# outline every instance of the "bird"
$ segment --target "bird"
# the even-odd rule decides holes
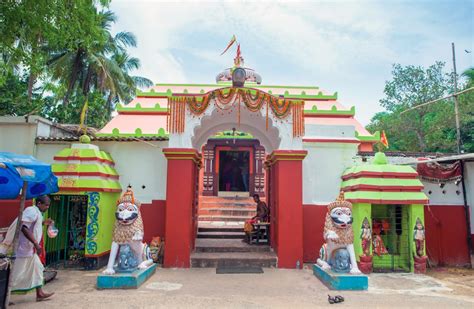
[[[465,49],[466,54],[467,53],[471,53],[471,51]]]

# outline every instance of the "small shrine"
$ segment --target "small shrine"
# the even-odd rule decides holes
[[[367,273],[372,271],[385,272],[393,271],[416,272],[424,272],[426,268],[426,253],[424,247],[425,240],[424,225],[424,205],[428,203],[428,198],[423,191],[423,185],[418,178],[418,174],[411,166],[395,165],[388,164],[385,154],[377,152],[371,164],[355,166],[348,169],[343,173],[341,188],[345,193],[346,200],[352,203],[354,239],[354,249],[361,271]]]
[[[115,208],[110,206],[115,204],[120,195],[121,187],[118,174],[114,167],[114,161],[108,153],[100,150],[98,146],[87,143],[88,139],[83,139],[83,143],[74,144],[58,152],[54,157],[55,162],[52,166],[52,170],[58,178],[59,192],[52,196],[51,206],[48,211],[48,217],[54,220],[59,230],[58,238],[46,238],[46,265],[62,263],[66,267],[93,269],[99,268],[106,264],[112,238],[112,231],[115,218]]]

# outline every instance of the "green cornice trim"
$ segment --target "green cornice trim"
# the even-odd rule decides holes
[[[355,106],[353,106],[348,110],[338,110],[336,106],[334,105],[333,105],[330,110],[321,110],[316,107],[318,106],[314,106],[309,110],[304,110],[304,114],[309,115],[333,115],[354,116],[355,114]]]
[[[422,187],[423,185],[419,179],[414,179],[392,178],[364,178],[359,178],[349,179],[342,182],[341,187],[343,190],[345,187],[349,187],[359,185],[364,185],[377,186],[382,190],[386,187],[396,186],[399,187]]]
[[[316,95],[308,95],[303,91],[299,94],[291,94],[286,90],[283,94],[271,93],[270,91],[267,93],[277,96],[283,95],[284,98],[295,99],[301,99],[306,100],[304,99],[312,100],[310,99],[323,100],[337,100],[338,94],[337,92],[331,95],[324,95],[321,91]],[[137,91],[137,97],[144,97],[142,96],[151,97],[171,97],[175,96],[178,97],[182,94],[194,94],[198,95],[203,94],[200,92],[193,93],[189,93],[187,89],[184,89],[182,93],[173,93],[170,88],[165,92],[157,92],[152,89],[151,91],[147,92]],[[245,90],[250,90],[252,94],[256,93],[255,89],[244,87]],[[257,88],[264,88],[262,87],[254,87]],[[198,98],[201,96],[197,96]]]
[[[76,164],[52,163],[52,169],[53,173],[62,172],[95,173],[100,173],[108,175],[118,176],[117,171],[113,167],[109,165],[89,164]]]
[[[287,91],[285,91],[284,96],[285,98],[298,99],[310,99],[329,100],[337,100],[338,94],[336,91],[333,95],[326,95],[321,92],[321,91],[316,95],[306,95],[304,91],[300,95],[296,94],[289,94],[289,92]]]
[[[213,87],[225,85],[232,85],[232,83],[230,82],[219,82],[216,84],[177,84],[159,83],[154,85],[159,86],[175,86],[184,87],[188,86],[189,87]],[[315,90],[320,88],[316,86],[296,86],[274,85],[259,85],[255,84],[254,86],[251,82],[253,88],[271,88],[292,89],[308,89]]]
[[[389,201],[400,202],[402,205],[404,201],[414,201],[416,200],[421,201],[425,201],[429,198],[422,192],[392,192],[360,191],[350,191],[344,193],[344,198],[347,200],[374,200]]]
[[[173,94],[171,90],[172,89],[169,89],[165,92],[157,92],[153,89],[149,90],[151,91],[143,91],[137,90],[136,94],[138,98],[139,97],[141,96],[154,97],[171,97]]]
[[[385,165],[377,165],[370,164],[366,165],[360,165],[349,168],[344,171],[343,176],[350,174],[354,174],[358,173],[367,172],[387,173],[394,174],[398,173],[405,174],[410,174],[417,175],[416,171],[410,166],[404,165],[393,165],[389,164]],[[396,176],[391,176],[394,177]]]
[[[115,180],[105,179],[85,179],[83,178],[75,179],[60,177],[58,177],[58,186],[63,190],[67,191],[68,188],[75,189],[85,188],[89,189],[93,188],[108,189],[120,189],[121,191],[121,186],[119,182]]]
[[[366,136],[361,136],[356,130],[355,135],[355,137],[359,139],[360,141],[371,142],[379,142],[380,140],[380,133],[381,132],[377,131],[372,135]]]
[[[165,129],[161,128],[160,127],[158,131],[156,134],[152,134],[146,133],[148,134],[143,134],[141,129],[139,128],[135,129],[135,133],[120,133],[119,129],[118,128],[114,128],[111,133],[96,133],[97,138],[98,137],[138,137],[136,138],[143,137],[157,137],[168,138],[169,136]]]
[[[120,104],[117,105],[117,110],[119,113],[122,112],[168,112],[168,108],[164,107],[161,107],[159,103],[156,103],[154,107],[141,107],[141,103],[136,103],[135,106],[131,107],[127,106],[124,106]]]
[[[90,159],[94,158],[114,162],[110,154],[106,153],[106,152],[93,149],[85,149],[69,148],[65,148],[56,154],[54,157],[62,158],[71,157],[76,157]]]

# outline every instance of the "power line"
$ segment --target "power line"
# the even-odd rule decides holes
[[[454,96],[458,96],[461,94],[474,90],[474,87],[472,87],[461,91],[454,94],[451,94],[447,96],[430,101],[410,108],[400,113],[401,114],[403,114],[407,112],[418,108],[424,106],[443,100],[450,98]]]
[[[459,92],[457,92],[457,78],[456,65],[455,50],[455,46],[453,42],[452,45],[453,64],[454,78],[454,93],[445,97],[437,99],[424,103],[418,105],[414,107],[408,109],[400,113],[400,115],[412,110],[446,99],[452,97],[454,98],[455,115],[456,127],[456,131],[457,153],[460,154],[461,152],[461,144],[460,123],[459,116],[458,99],[457,97],[461,94],[470,91],[474,89],[474,87],[469,88]]]

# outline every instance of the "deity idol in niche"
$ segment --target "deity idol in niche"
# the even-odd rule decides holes
[[[365,217],[362,224],[360,239],[361,237],[361,244],[364,257],[365,256],[370,256],[370,246],[372,238],[372,231],[368,220],[367,217]]]
[[[416,255],[421,258],[424,254],[424,248],[425,234],[425,230],[420,218],[417,218],[414,230],[413,238],[414,238],[416,249]]]

